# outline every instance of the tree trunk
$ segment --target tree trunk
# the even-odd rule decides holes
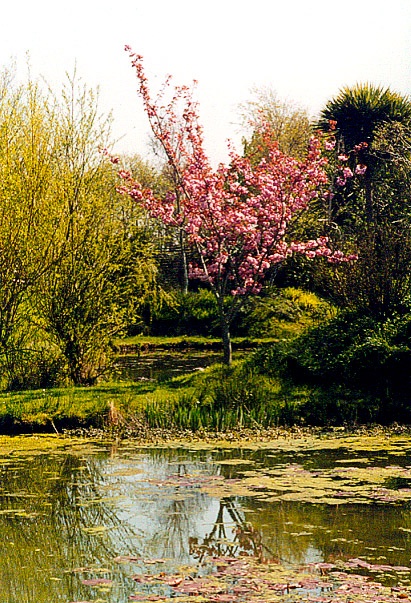
[[[183,275],[182,273],[182,290],[185,295],[188,291],[188,283],[189,281],[188,274],[187,257],[185,248],[184,235],[183,231],[180,230],[179,237],[179,241],[181,257]]]
[[[365,184],[366,206],[366,219],[368,224],[373,223],[375,217],[374,214],[373,191],[372,181],[371,174],[366,173],[365,180]]]
[[[229,324],[225,318],[226,317],[222,317],[221,320],[222,335],[223,349],[223,363],[230,367],[232,361],[232,351],[231,338],[229,330]]]

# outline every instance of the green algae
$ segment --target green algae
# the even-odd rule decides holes
[[[230,484],[226,482],[203,487],[211,496],[253,496],[272,501],[276,500],[331,504],[366,503],[380,501],[386,503],[411,501],[411,488],[404,488],[390,487],[389,484],[395,484],[400,480],[411,480],[411,468],[395,467],[359,467],[307,470],[301,466],[291,464],[274,470],[245,471],[239,483]]]
[[[391,462],[388,457],[406,458],[411,454],[411,436],[398,435],[388,435],[384,432],[376,434],[345,435],[339,431],[337,435],[282,435],[272,440],[230,440],[189,442],[189,448],[191,452],[206,450],[244,451],[269,453],[272,459],[277,454],[288,454],[303,460],[314,453],[326,454],[333,451],[342,451],[348,456],[344,458],[336,458],[333,467],[311,470],[298,463],[293,462],[277,465],[274,469],[260,468],[247,469],[247,465],[255,465],[255,461],[249,458],[226,458],[215,462],[220,466],[232,467],[241,472],[235,481],[225,480],[215,481],[201,485],[201,489],[211,496],[220,497],[235,496],[256,497],[266,501],[291,501],[334,505],[349,504],[369,504],[374,502],[393,503],[407,502],[411,500],[411,466],[400,466]],[[184,449],[185,445],[184,441],[173,442],[171,447]],[[378,465],[374,465],[374,456],[379,453]],[[170,447],[169,444],[159,443],[158,448]],[[132,449],[132,445],[129,441],[126,445],[128,451]],[[387,464],[381,467],[385,457]]]
[[[370,453],[383,452],[399,458],[411,454],[411,436],[392,436],[368,434],[339,436],[283,436],[271,441],[208,441],[190,442],[189,447],[191,452],[205,450],[241,450],[270,452],[271,457],[275,453],[302,453],[303,458],[311,453],[343,450],[349,457],[336,459],[333,468],[306,469],[301,463],[287,463],[271,468],[247,468],[256,462],[249,458],[227,458],[218,460],[218,465],[237,470],[241,469],[241,474],[234,480],[219,478],[199,485],[208,495],[216,497],[238,496],[259,498],[266,501],[291,501],[323,504],[368,504],[372,502],[397,503],[411,501],[411,466],[402,466],[390,463],[384,466],[374,466]],[[70,450],[70,454],[81,455],[100,454],[106,445],[92,440],[56,436],[32,436],[0,437],[0,466],[7,467],[10,463],[10,457],[29,460],[36,454],[62,454]],[[143,471],[136,466],[118,469],[114,475],[121,476],[137,476]],[[142,449],[140,444],[126,443],[120,447],[129,453]],[[169,442],[166,447],[184,449],[184,442],[176,441],[171,447]],[[53,475],[47,475],[44,479],[59,481],[59,472]]]

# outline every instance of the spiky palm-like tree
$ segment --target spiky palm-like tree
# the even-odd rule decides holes
[[[379,127],[385,123],[394,122],[406,123],[411,120],[411,99],[405,96],[385,88],[368,83],[342,88],[337,96],[329,101],[327,103],[321,112],[319,125],[323,129],[328,127],[329,120],[335,120],[337,124],[337,131],[345,145],[349,149],[362,142],[366,142],[371,146],[375,135]]]
[[[382,87],[366,83],[341,89],[336,97],[328,101],[321,113],[318,125],[321,130],[328,131],[330,120],[336,121],[336,130],[339,152],[350,152],[358,145],[365,142],[368,146],[361,149],[358,159],[368,167],[365,177],[366,218],[369,223],[375,219],[373,198],[374,188],[373,183],[380,169],[387,160],[387,154],[382,151],[381,146],[377,149],[374,143],[382,128],[395,124],[402,125],[409,134],[406,138],[411,137],[411,98]]]
[[[409,264],[411,256],[411,213],[409,202],[411,191],[411,98],[382,87],[367,83],[344,88],[326,104],[321,113],[317,126],[336,138],[336,165],[341,164],[337,156],[349,156],[342,163],[354,172],[358,164],[366,164],[367,170],[361,177],[349,179],[345,186],[339,187],[337,180],[332,203],[333,225],[339,225],[341,237],[352,243],[358,254],[359,258],[355,266],[345,273],[339,272],[334,291],[338,295],[338,288],[341,284],[342,301],[353,307],[362,308],[378,318],[390,316],[393,311],[402,311],[411,287]],[[330,119],[334,122],[330,133]]]

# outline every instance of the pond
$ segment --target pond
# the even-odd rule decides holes
[[[411,572],[411,438],[407,436],[385,437],[353,437],[280,438],[274,442],[231,444],[179,444],[144,448],[130,442],[114,444],[57,438],[0,438],[0,601],[10,603],[92,602],[123,603],[132,600],[214,601],[218,602],[305,600],[326,602],[333,598],[346,602],[355,600],[380,601],[409,597]]]
[[[115,371],[115,376],[117,380],[148,381],[165,381],[174,377],[190,372],[202,370],[207,367],[218,362],[222,362],[222,354],[214,351],[199,351],[188,349],[184,351],[175,350],[171,353],[163,352],[143,352],[140,354],[129,354],[119,355],[116,360]],[[241,353],[236,356],[240,357]]]

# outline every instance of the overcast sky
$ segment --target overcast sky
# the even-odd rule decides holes
[[[0,64],[7,65],[13,57],[24,67],[26,52],[30,54],[33,74],[41,74],[53,85],[60,86],[66,72],[72,73],[75,65],[83,80],[92,87],[100,86],[101,112],[113,111],[115,138],[121,138],[117,145],[118,152],[147,154],[148,129],[141,103],[136,93],[136,80],[123,46],[127,44],[145,57],[146,72],[158,87],[166,75],[172,74],[176,83],[190,83],[194,78],[199,82],[197,94],[208,152],[214,161],[226,160],[226,139],[239,140],[239,104],[249,99],[251,87],[270,87],[283,99],[289,99],[308,109],[315,116],[327,100],[336,94],[342,86],[364,81],[385,85],[400,93],[411,94],[411,0],[247,0],[59,0],[13,0],[2,5],[0,25]]]

